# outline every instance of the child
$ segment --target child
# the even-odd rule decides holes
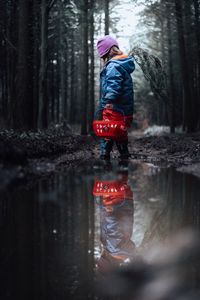
[[[100,209],[100,238],[102,246],[102,250],[101,256],[97,263],[97,267],[98,273],[104,275],[113,268],[133,261],[136,256],[136,246],[132,240],[133,226],[134,218],[133,220],[134,213],[133,192],[128,183],[128,171],[119,171],[116,180],[106,181],[97,180],[95,184],[93,194],[97,198]]]
[[[134,61],[133,57],[129,57],[122,52],[119,48],[118,42],[115,39],[108,35],[107,35],[97,41],[97,48],[100,58],[102,58],[104,62],[104,67],[100,74],[101,92],[100,106],[99,109],[103,111],[102,115],[104,120],[113,121],[120,121],[125,119],[126,127],[130,127],[132,121],[133,107],[133,84],[132,79],[130,74],[134,71],[135,67]],[[106,160],[110,160],[110,155],[115,140],[109,139],[101,139],[101,153],[100,158]],[[126,131],[126,138],[122,141],[116,141],[117,148],[120,154],[120,159],[128,159],[130,155],[128,149],[128,135]]]

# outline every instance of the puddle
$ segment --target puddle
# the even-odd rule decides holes
[[[164,241],[173,234],[186,227],[200,229],[200,180],[193,176],[180,173],[171,168],[165,168],[145,163],[130,163],[128,170],[117,165],[98,168],[94,168],[90,165],[81,166],[80,170],[61,173],[47,179],[42,180],[33,186],[14,186],[0,194],[0,232],[1,236],[0,261],[0,277],[1,281],[0,294],[0,299],[57,299],[99,299],[94,288],[98,272],[103,273],[112,266],[119,266],[130,263],[140,251],[146,251],[151,246]]]

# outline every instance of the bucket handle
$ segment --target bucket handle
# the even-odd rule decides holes
[[[117,111],[121,113],[122,113],[124,119],[124,123],[126,123],[126,119],[125,115],[123,111],[119,109],[115,109],[115,111]],[[94,115],[94,121],[96,119],[97,113],[100,111],[102,111],[106,108],[101,108],[97,109],[97,110]]]

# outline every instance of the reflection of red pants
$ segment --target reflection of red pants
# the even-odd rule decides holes
[[[132,127],[131,126],[132,121],[133,119],[132,115],[125,116],[121,113],[117,111],[115,111],[111,109],[104,109],[103,112],[103,120],[106,121],[123,121],[125,122],[125,126],[128,128]],[[126,133],[125,140],[129,139],[128,138],[128,133],[126,129]]]

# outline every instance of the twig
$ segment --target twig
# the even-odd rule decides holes
[[[52,10],[51,9],[54,5],[56,1],[57,0],[49,0],[48,7],[48,11]]]
[[[5,40],[10,46],[10,47],[16,51],[17,51],[17,48],[13,45],[11,41],[8,41],[10,40],[6,37],[4,32],[2,31],[3,36]]]

